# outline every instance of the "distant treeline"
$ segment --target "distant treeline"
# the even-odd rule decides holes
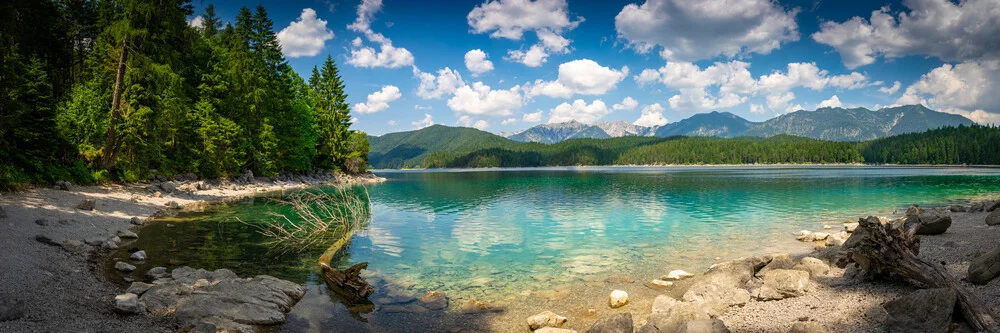
[[[506,147],[482,149],[467,153],[436,152],[427,156],[422,165],[427,168],[533,167],[539,166],[707,164],[815,164],[863,163],[870,164],[965,164],[1000,165],[1000,128],[980,125],[939,128],[922,133],[907,134],[863,142],[834,142],[782,135],[767,138],[745,137],[727,139],[704,137],[627,137],[607,139],[575,139],[549,145],[527,143]]]

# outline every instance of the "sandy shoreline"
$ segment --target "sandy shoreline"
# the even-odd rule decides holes
[[[130,221],[135,217],[144,221],[175,204],[195,209],[206,205],[269,192],[289,190],[327,183],[317,179],[304,179],[297,181],[259,181],[247,185],[219,184],[207,190],[178,191],[165,193],[148,190],[149,184],[74,186],[68,191],[50,188],[36,188],[16,193],[0,193],[0,206],[8,217],[0,219],[0,260],[3,264],[0,274],[0,309],[17,308],[24,314],[18,320],[0,321],[0,332],[174,332],[173,322],[167,318],[151,316],[121,316],[112,311],[114,295],[123,293],[122,288],[104,280],[99,261],[101,246],[82,245],[88,241],[99,242],[113,237],[121,230],[137,231],[140,227]],[[338,177],[338,183],[357,183],[378,181],[372,178]],[[82,200],[94,200],[97,208],[88,211],[75,208]]]
[[[73,187],[70,191],[42,188],[0,195],[0,205],[8,217],[0,220],[0,262],[5,263],[0,273],[0,298],[19,300],[25,316],[13,321],[0,321],[0,332],[69,331],[169,332],[174,330],[172,319],[153,316],[122,316],[111,311],[114,295],[122,293],[122,288],[105,280],[97,262],[99,251],[94,247],[73,251],[37,240],[39,235],[56,245],[68,240],[108,239],[122,229],[139,230],[129,221],[134,217],[146,219],[164,210],[171,201],[195,209],[209,203],[314,185],[301,182],[259,182],[254,184],[217,186],[209,190],[156,195],[148,191],[145,184]],[[901,282],[861,282],[843,278],[844,270],[833,267],[828,275],[812,279],[812,290],[806,296],[766,302],[752,301],[740,307],[733,307],[719,317],[732,332],[787,332],[791,325],[805,317],[821,324],[832,332],[860,332],[885,331],[886,314],[881,304],[917,289]],[[921,256],[934,262],[945,262],[949,271],[958,278],[964,278],[971,258],[992,248],[1000,237],[1000,226],[990,227],[984,223],[986,212],[952,213],[953,223],[946,234],[922,237]],[[636,293],[628,306],[618,309],[600,309],[600,317],[623,312],[631,312],[637,328],[649,320],[651,300],[642,293]],[[996,312],[1000,312],[1000,280],[995,280],[985,286],[963,285],[979,296]],[[560,313],[570,318],[565,327],[583,332],[598,318],[577,313]],[[647,282],[637,275],[636,280],[620,286],[615,283],[606,284],[608,291],[629,285],[636,289]],[[518,332],[524,318],[517,324],[486,325],[496,330]],[[96,200],[96,209],[92,211],[75,209],[84,198]],[[681,282],[676,289],[660,292],[680,299]],[[607,295],[586,295],[589,300],[606,301]],[[526,309],[532,313],[555,309]]]

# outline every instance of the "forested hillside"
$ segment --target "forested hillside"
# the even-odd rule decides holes
[[[419,150],[421,158],[410,159],[406,167],[445,168],[566,166],[585,165],[745,164],[817,164],[848,163],[889,164],[965,164],[1000,165],[1000,128],[980,125],[939,128],[922,133],[907,134],[864,142],[827,141],[784,135],[779,135],[766,138],[751,137],[725,138],[676,136],[667,138],[649,137],[625,137],[606,139],[572,139],[553,144],[529,143],[515,143],[497,144],[479,149],[469,150],[473,145],[465,145],[459,150],[450,150],[442,145]],[[442,126],[435,131],[448,131],[455,133],[461,129]],[[488,138],[489,133],[478,131],[465,133]],[[462,135],[451,135],[452,141],[466,141]],[[393,142],[399,147],[409,147],[405,140]],[[431,145],[419,144],[426,148]]]
[[[434,125],[419,130],[386,134],[378,137],[369,137],[371,148],[369,158],[371,165],[375,168],[407,168],[420,167],[426,157],[435,152],[467,153],[483,149],[503,147],[512,147],[518,143],[503,137],[490,133],[471,128]]]
[[[5,1],[0,4],[0,163],[0,188],[16,188],[31,182],[43,183],[61,179],[83,182],[110,180],[135,181],[154,173],[166,175],[190,173],[205,177],[228,177],[245,170],[264,176],[318,169],[341,169],[352,173],[365,169],[368,152],[367,135],[350,130],[350,110],[337,68],[331,57],[306,80],[290,68],[284,57],[265,7],[242,8],[233,20],[217,17],[211,4],[206,7],[201,27],[190,27],[187,21],[193,7],[185,0],[39,1]]]

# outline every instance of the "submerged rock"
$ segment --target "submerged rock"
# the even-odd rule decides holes
[[[487,304],[474,299],[471,299],[462,304],[461,308],[461,312],[467,314],[473,314],[478,313],[496,311],[493,307]]]
[[[135,266],[124,262],[119,261],[115,264],[114,268],[119,271],[126,272],[131,272],[135,270],[136,268]]]
[[[950,331],[952,314],[956,304],[957,296],[955,290],[948,288],[940,288],[936,289],[927,289],[919,290],[908,295],[900,297],[883,305],[889,317],[887,325],[890,332],[946,332]]]
[[[977,284],[984,285],[988,283],[999,275],[1000,275],[1000,246],[998,246],[989,252],[981,255],[972,260],[968,269],[968,275],[967,280],[972,283]]]
[[[145,304],[140,302],[137,295],[132,293],[125,293],[127,294],[117,295],[115,299],[114,311],[121,314],[127,314],[131,315],[138,314],[145,312]]]
[[[533,331],[543,327],[550,327],[561,328],[566,322],[568,318],[561,316],[549,311],[545,311],[538,314],[531,316],[527,318],[527,322],[529,329]]]
[[[154,279],[158,279],[170,276],[168,272],[166,267],[155,267],[147,271],[146,275]]]
[[[604,318],[598,321],[585,332],[589,333],[633,333],[633,322],[631,313],[626,312],[624,313],[619,313],[609,317]]]
[[[615,290],[610,293],[609,299],[609,306],[612,308],[618,308],[626,305],[629,301],[627,292],[620,290]]]
[[[448,307],[448,300],[444,292],[430,291],[418,299],[418,303],[426,308],[430,310],[442,310]]]

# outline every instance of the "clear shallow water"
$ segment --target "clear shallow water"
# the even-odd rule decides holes
[[[816,230],[826,223],[839,228],[841,222],[872,214],[889,215],[910,204],[932,205],[1000,193],[1000,169],[980,168],[784,167],[683,167],[651,168],[610,168],[376,172],[389,181],[369,188],[372,206],[372,220],[333,261],[342,268],[358,262],[370,262],[367,276],[379,290],[374,300],[390,291],[417,296],[429,290],[445,291],[452,300],[452,313],[462,300],[472,298],[512,308],[492,321],[523,323],[525,315],[561,307],[573,312],[582,301],[573,297],[551,297],[551,290],[604,290],[607,276],[630,276],[637,290],[644,282],[678,268],[698,273],[718,258],[726,259],[752,253],[807,251],[809,246],[795,242],[790,233],[802,229]],[[414,320],[412,314],[366,313],[351,315],[326,291],[317,275],[316,260],[323,249],[304,253],[279,255],[269,251],[253,228],[233,220],[256,224],[273,218],[264,213],[284,209],[266,200],[257,200],[159,221],[143,229],[138,242],[128,246],[145,249],[153,259],[138,271],[158,265],[232,269],[241,275],[267,274],[308,284],[310,291],[285,327],[285,331],[383,329]],[[440,322],[453,321],[445,315],[419,315]],[[491,329],[505,329],[503,324],[488,324]],[[606,294],[591,295],[600,302]],[[462,320],[444,325],[462,325]]]

